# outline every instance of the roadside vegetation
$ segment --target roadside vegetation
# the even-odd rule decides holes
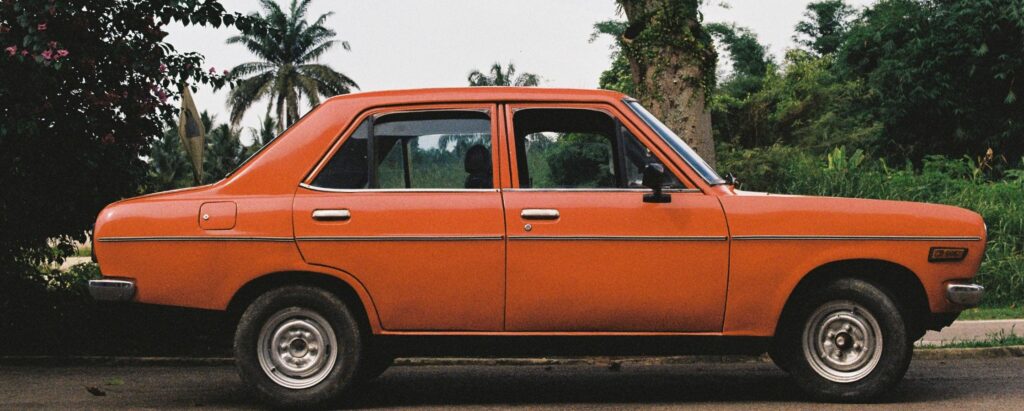
[[[931,349],[944,348],[981,348],[994,347],[1017,346],[1024,346],[1024,336],[1016,334],[1015,330],[1011,329],[1008,333],[1004,329],[994,333],[988,333],[985,338],[974,340],[957,340],[935,345],[922,345],[921,348]]]

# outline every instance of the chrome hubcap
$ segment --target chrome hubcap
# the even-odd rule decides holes
[[[302,389],[311,387],[323,381],[332,370],[337,360],[337,341],[333,330],[328,322],[321,316],[311,310],[295,307],[291,307],[280,311],[269,318],[261,329],[257,349],[260,366],[270,379],[281,386],[292,389]]]
[[[831,381],[842,383],[855,382],[870,374],[879,362],[882,352],[882,337],[880,327],[872,314],[863,307],[852,301],[831,301],[817,309],[809,318],[803,333],[802,346],[805,357],[813,370],[821,376]]]

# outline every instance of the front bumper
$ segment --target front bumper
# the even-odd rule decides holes
[[[951,283],[946,285],[946,295],[948,300],[953,303],[968,308],[977,306],[980,302],[984,294],[985,289],[982,285],[974,284]]]
[[[136,290],[136,286],[134,280],[120,279],[101,279],[97,280],[90,280],[88,284],[89,292],[93,299],[103,301],[129,301],[134,297]]]

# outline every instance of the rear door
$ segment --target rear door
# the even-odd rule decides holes
[[[358,128],[343,139],[297,191],[293,209],[295,233],[302,254],[309,263],[332,267],[350,273],[365,286],[377,309],[384,330],[493,331],[502,330],[504,297],[505,231],[497,168],[495,109],[493,105],[416,107],[373,112],[361,119]]]
[[[638,130],[622,122],[614,107],[599,105],[556,105],[524,104],[505,107],[513,187],[504,192],[508,238],[508,257],[506,327],[507,331],[561,331],[712,332],[721,331],[727,282],[728,248],[726,223],[719,201],[688,182],[656,146]],[[666,192],[672,196],[670,203],[644,203],[643,194],[651,192],[640,185],[642,169],[649,163],[661,163],[673,177]]]

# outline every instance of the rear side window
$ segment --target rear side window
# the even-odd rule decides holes
[[[513,117],[515,145],[520,187],[541,189],[558,188],[586,189],[641,188],[642,173],[647,164],[660,162],[641,142],[609,114],[600,111],[581,109],[523,109],[516,112]],[[684,188],[677,179],[670,175],[667,184],[667,188]]]
[[[479,111],[429,111],[387,114],[368,119],[348,138],[313,182],[313,186],[335,189],[361,189],[372,188],[397,189],[493,189],[493,168],[491,152],[491,124],[489,114]]]

